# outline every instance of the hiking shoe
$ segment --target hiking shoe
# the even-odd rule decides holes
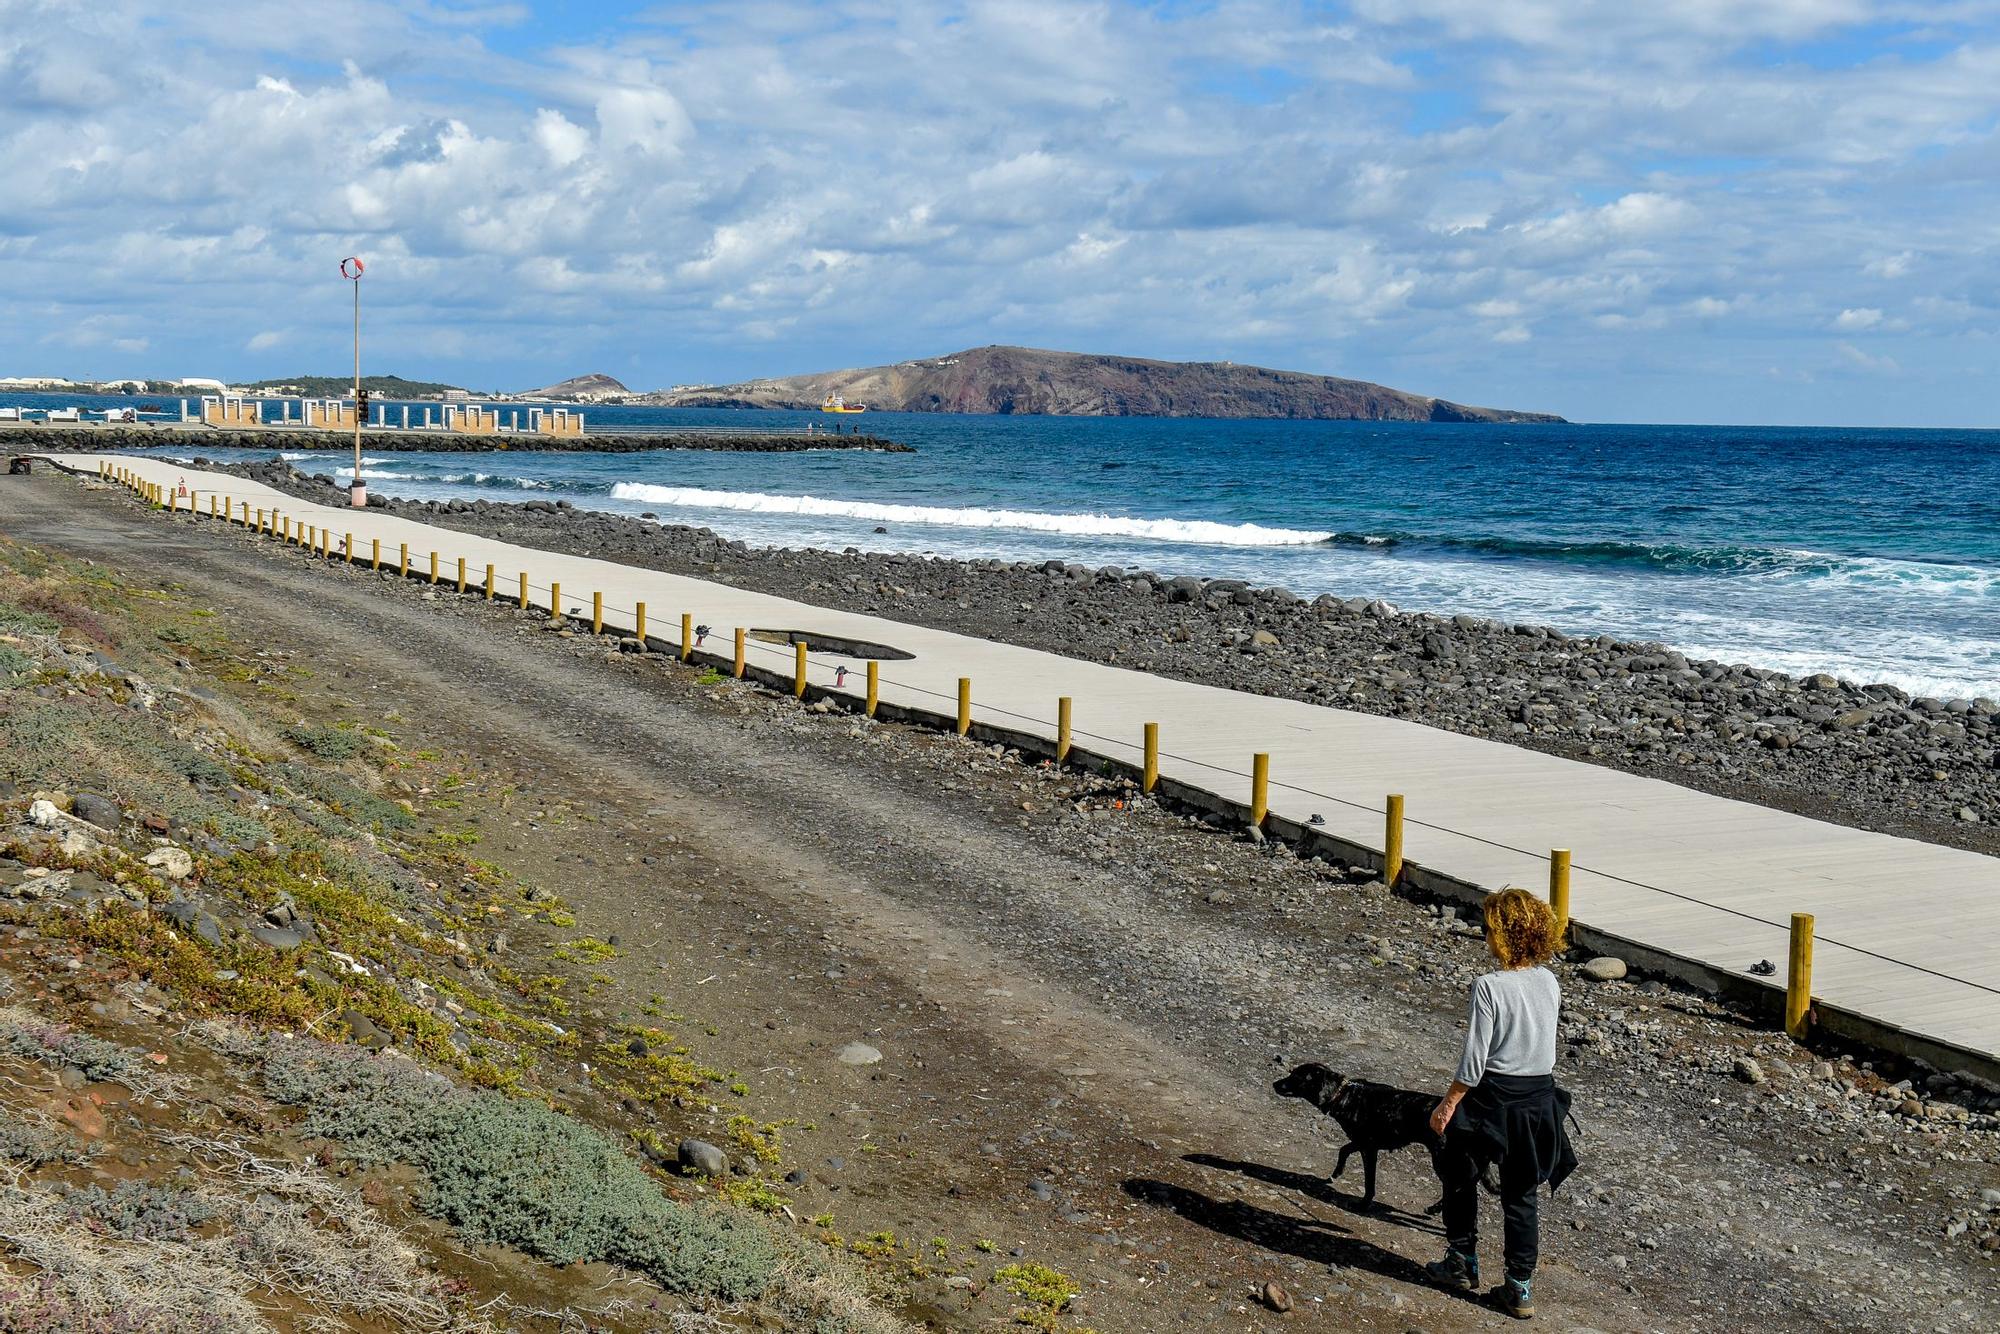
[[[1489,1292],[1489,1298],[1500,1311],[1517,1319],[1527,1320],[1533,1317],[1532,1282],[1508,1278]]]
[[[1470,1291],[1477,1287],[1479,1280],[1479,1268],[1476,1256],[1449,1248],[1443,1260],[1425,1264],[1425,1272],[1432,1281],[1442,1287],[1463,1291]]]

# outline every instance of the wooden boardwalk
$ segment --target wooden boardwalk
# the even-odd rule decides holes
[[[475,588],[493,563],[498,597],[512,600],[525,570],[534,606],[547,608],[551,582],[561,584],[563,612],[589,620],[593,593],[603,593],[606,628],[630,633],[636,603],[646,603],[650,638],[677,642],[682,612],[713,628],[706,650],[728,658],[733,627],[800,632],[809,642],[862,641],[892,646],[913,656],[881,664],[882,704],[952,716],[959,677],[971,678],[975,723],[1053,739],[1058,696],[1073,698],[1077,748],[1136,764],[1146,722],[1160,723],[1163,780],[1247,803],[1252,751],[1270,754],[1271,814],[1371,848],[1381,847],[1384,795],[1406,794],[1408,860],[1476,885],[1546,887],[1549,849],[1574,850],[1573,916],[1579,923],[1738,976],[1760,958],[1785,966],[1788,915],[1808,911],[1817,917],[1815,998],[1887,1029],[1973,1054],[1969,1065],[1993,1071],[2000,1033],[2000,860],[1970,852],[1847,828],[1415,723],[1209,687],[597,560],[520,547],[365,510],[311,505],[244,479],[134,457],[62,456],[62,466],[94,474],[100,457],[170,489],[184,482],[196,512],[207,515],[210,496],[333,530],[335,551],[350,532],[363,562],[378,539],[388,568],[408,543],[414,576],[439,552],[440,582],[454,581],[460,556]],[[814,689],[862,697],[863,662],[815,649],[808,671]],[[793,649],[752,640],[751,665],[790,674]],[[850,668],[844,688],[833,686],[839,665]]]

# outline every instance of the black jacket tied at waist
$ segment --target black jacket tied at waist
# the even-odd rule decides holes
[[[1546,1181],[1552,1192],[1575,1170],[1578,1161],[1564,1124],[1571,1106],[1571,1094],[1556,1085],[1552,1075],[1512,1076],[1489,1073],[1466,1094],[1447,1131],[1477,1161],[1497,1166],[1503,1193],[1519,1193]]]

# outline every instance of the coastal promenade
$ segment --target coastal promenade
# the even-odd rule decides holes
[[[496,598],[515,602],[525,573],[531,606],[549,609],[551,584],[561,586],[560,612],[588,623],[600,593],[606,632],[629,634],[644,602],[650,639],[678,644],[682,614],[712,628],[699,657],[729,663],[733,628],[797,634],[811,644],[883,644],[910,656],[880,663],[883,710],[952,718],[961,678],[970,678],[974,730],[1050,745],[1057,731],[1057,697],[1072,699],[1076,750],[1137,766],[1146,723],[1160,725],[1160,778],[1168,789],[1248,805],[1252,752],[1268,753],[1272,821],[1356,849],[1380,849],[1386,794],[1406,797],[1409,874],[1424,888],[1546,886],[1550,849],[1574,850],[1572,913],[1581,937],[1699,980],[1770,991],[1782,988],[1790,913],[1817,917],[1814,993],[1825,1025],[1991,1076],[2000,1054],[2000,859],[1849,828],[1402,720],[1229,691],[602,561],[521,547],[366,510],[310,504],[248,480],[137,456],[67,455],[51,461],[90,476],[106,463],[170,491],[185,484],[180,510],[265,510],[330,533],[335,554],[351,533],[355,558],[367,564],[378,541],[385,569],[408,547],[412,577],[426,577],[435,551],[440,585],[456,586],[461,558],[474,591],[493,565]],[[807,662],[811,692],[863,699],[863,660],[814,647]],[[750,640],[751,668],[790,679],[794,650],[785,643]],[[1778,965],[1771,982],[1746,973],[1760,959]]]

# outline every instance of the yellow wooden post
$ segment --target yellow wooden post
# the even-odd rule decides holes
[[[870,659],[866,664],[866,694],[865,711],[867,717],[874,718],[879,702],[879,661]]]
[[[681,639],[679,656],[681,661],[686,662],[690,660],[693,648],[693,624],[691,614],[684,612],[681,617]]]
[[[956,734],[962,736],[968,735],[971,723],[971,679],[966,677],[958,678]]]
[[[467,584],[467,561],[462,555],[456,559],[456,592],[462,595],[466,592]]]
[[[217,496],[211,492],[209,504],[209,516],[213,519],[217,517]]]
[[[794,696],[802,698],[806,692],[807,684],[807,660],[808,646],[805,640],[795,641],[795,667]]]
[[[1557,924],[1556,940],[1559,948],[1566,947],[1569,924],[1570,904],[1571,849],[1553,849],[1550,854],[1549,903]]]
[[[428,582],[434,585],[438,582],[438,553],[434,550],[429,553]]]
[[[1383,879],[1389,887],[1394,888],[1399,881],[1403,865],[1403,833],[1404,797],[1400,794],[1392,794],[1387,797],[1385,823]]]
[[[1065,763],[1071,746],[1072,724],[1072,698],[1059,696],[1055,763],[1059,766]]]
[[[643,601],[635,603],[635,637],[639,642],[641,651],[644,651],[646,642],[646,605]]]
[[[354,559],[354,535],[350,532],[345,535],[343,557],[345,561],[351,564]]]
[[[266,524],[265,522],[266,512],[262,507],[256,510],[256,527],[254,531],[259,535],[263,535],[266,531]]]
[[[1814,916],[1795,912],[1791,919],[1785,1012],[1785,1025],[1787,1033],[1796,1040],[1803,1041],[1808,1034],[1812,988],[1812,965],[1814,930]]]
[[[519,571],[518,576],[518,590],[517,599],[519,608],[525,610],[528,606],[528,598],[529,592],[528,577],[526,571]]]
[[[1259,828],[1264,824],[1268,811],[1269,757],[1267,753],[1255,753],[1253,757],[1251,800],[1251,824]]]
[[[561,604],[560,581],[552,581],[550,588],[550,597],[549,610],[551,619],[561,619],[563,615]]]
[[[746,673],[747,643],[746,630],[742,627],[738,627],[734,630],[733,641],[733,655],[732,674],[737,679],[742,679]]]
[[[409,575],[409,548],[407,543],[400,543],[400,576],[407,579]]]
[[[379,572],[381,561],[381,546],[379,538],[373,538],[371,542],[371,569]]]
[[[592,635],[601,635],[603,622],[603,595],[601,591],[595,591],[593,595]]]
[[[1147,721],[1144,725],[1144,753],[1141,788],[1142,792],[1150,794],[1156,786],[1159,772],[1159,723]]]
[[[495,567],[491,562],[485,566],[484,577],[484,592],[485,600],[492,601],[495,595],[495,582],[496,578]]]

